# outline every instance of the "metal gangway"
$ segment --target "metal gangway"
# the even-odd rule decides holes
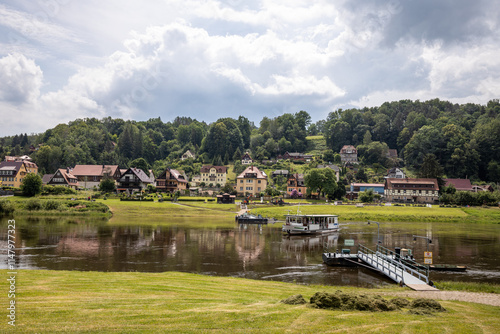
[[[371,267],[385,275],[401,285],[405,285],[415,290],[438,290],[430,285],[429,284],[429,271],[427,267],[419,264],[411,259],[402,257],[390,250],[379,245],[377,245],[376,251],[373,250],[359,243],[358,248],[358,258]]]

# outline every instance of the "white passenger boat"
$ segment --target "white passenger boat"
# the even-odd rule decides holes
[[[328,233],[335,232],[339,230],[338,215],[305,215],[297,214],[295,215],[285,215],[286,221],[282,228],[283,232],[291,235],[298,234],[305,234]]]

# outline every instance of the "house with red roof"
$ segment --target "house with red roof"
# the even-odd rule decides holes
[[[102,180],[102,179],[107,177],[112,178],[117,182],[120,179],[121,173],[118,165],[77,165],[72,169],[72,174],[78,178],[79,183],[82,188],[86,189],[97,188]]]
[[[56,186],[62,186],[70,188],[77,190],[80,186],[77,177],[72,174],[72,170],[69,168],[65,168],[67,169],[60,168],[62,169],[59,169],[55,172],[47,183],[47,185]]]
[[[252,165],[246,168],[241,174],[237,176],[235,189],[240,196],[249,195],[255,196],[262,192],[266,189],[267,185],[267,176],[265,172],[260,170]]]
[[[473,188],[471,183],[469,179],[445,179],[445,186],[448,187],[448,186],[453,185],[457,191],[468,191],[472,192]]]

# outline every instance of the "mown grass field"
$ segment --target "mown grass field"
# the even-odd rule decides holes
[[[291,214],[295,214],[298,207],[301,214],[334,214],[338,215],[340,221],[363,221],[370,220],[392,222],[460,222],[483,223],[500,223],[500,208],[442,208],[434,205],[432,208],[422,207],[413,207],[393,206],[389,207],[381,206],[370,206],[358,207],[351,205],[306,205],[274,206],[261,207],[256,205],[251,207],[252,213],[283,219],[289,210]]]
[[[387,312],[323,310],[304,305],[285,305],[279,301],[295,294],[302,294],[307,301],[315,292],[324,291],[333,293],[337,290],[368,294],[384,293],[384,298],[390,299],[391,292],[402,291],[398,286],[380,290],[327,286],[308,286],[278,282],[206,276],[176,272],[156,273],[118,273],[29,270],[18,271],[16,283],[16,328],[7,325],[6,308],[2,307],[3,313],[0,332],[9,333],[200,333],[367,333],[497,333],[500,326],[500,307],[453,301],[439,301],[448,311],[429,315],[413,315],[404,310]],[[8,291],[7,281],[2,278],[1,289]],[[6,306],[7,294],[1,297],[2,305]],[[7,277],[7,271],[1,270],[2,277]]]

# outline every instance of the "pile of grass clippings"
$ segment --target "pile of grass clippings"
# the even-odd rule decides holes
[[[431,315],[437,312],[442,312],[446,311],[439,302],[431,299],[417,299],[411,302],[409,300],[400,297],[388,300],[378,295],[373,296],[364,294],[346,293],[339,290],[334,293],[320,292],[316,292],[310,299],[310,306],[315,308],[336,310],[349,311],[356,310],[360,311],[381,312],[396,311],[394,310],[408,309],[408,313],[418,315]],[[303,296],[299,294],[280,301],[283,303],[293,305],[298,305],[307,303]]]
[[[297,305],[306,304],[307,302],[300,293],[299,295],[294,295],[287,298],[288,299],[281,300],[281,303],[292,305]]]

